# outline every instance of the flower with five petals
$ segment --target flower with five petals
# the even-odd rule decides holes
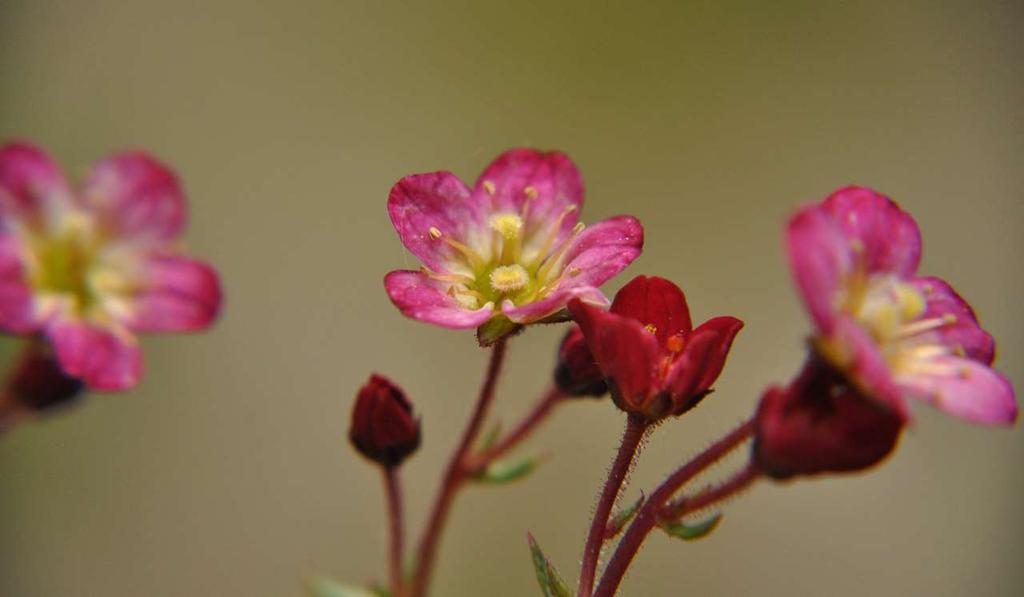
[[[529,323],[560,318],[568,301],[575,298],[601,306],[609,302],[597,288],[628,265],[642,252],[643,230],[636,218],[619,215],[586,228],[578,219],[583,200],[583,181],[569,157],[557,152],[545,153],[530,149],[513,149],[503,154],[488,166],[472,189],[448,171],[406,176],[391,189],[388,205],[391,220],[403,243],[423,264],[419,271],[394,270],[385,277],[385,287],[393,303],[408,317],[448,328],[479,328],[478,336],[485,345]]]

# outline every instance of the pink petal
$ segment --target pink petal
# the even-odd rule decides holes
[[[613,313],[636,320],[645,325],[654,326],[654,332],[661,345],[665,346],[669,338],[680,333],[689,333],[692,329],[692,324],[684,293],[681,289],[669,280],[658,277],[640,276],[636,277],[620,289],[614,299],[611,309]]]
[[[39,324],[34,315],[33,293],[26,280],[20,255],[20,246],[17,240],[5,233],[0,232],[0,329],[15,334],[29,333],[38,329]]]
[[[849,241],[857,240],[863,245],[868,273],[889,272],[905,277],[913,275],[919,264],[921,253],[921,239],[919,230],[913,218],[888,197],[868,188],[852,186],[837,190],[822,203],[821,208],[832,215]]]
[[[620,272],[640,255],[643,249],[644,235],[643,227],[637,219],[630,216],[618,216],[604,220],[586,228],[574,241],[564,258],[563,277],[557,288],[570,288],[586,286],[598,287]]]
[[[596,288],[590,287],[571,288],[557,289],[543,299],[522,305],[518,307],[507,301],[501,305],[502,313],[512,321],[521,324],[526,324],[538,321],[554,314],[566,307],[569,301],[573,299],[578,299],[586,303],[604,308],[608,306],[609,302],[602,292]]]
[[[0,214],[33,218],[38,216],[40,211],[51,205],[71,202],[70,193],[62,173],[54,161],[44,152],[35,146],[25,142],[15,142],[0,148]]]
[[[532,149],[521,148],[507,151],[493,161],[480,176],[473,190],[473,200],[476,204],[489,206],[491,212],[522,213],[524,204],[528,199],[528,193],[534,195],[530,204],[525,230],[546,230],[549,223],[554,222],[570,207],[576,207],[561,222],[561,237],[568,235],[577,221],[584,194],[582,178],[576,167],[567,155],[556,152],[543,152]]]
[[[403,270],[396,270],[387,274],[384,281],[387,292],[392,301],[406,317],[452,329],[474,328],[488,321],[494,314],[493,305],[489,303],[477,310],[468,309],[449,295],[433,280],[420,272]]]
[[[845,277],[850,273],[853,263],[852,248],[833,219],[815,204],[803,209],[793,216],[789,222],[786,233],[786,244],[792,271],[799,291],[817,326],[827,334],[832,330],[836,317],[834,304],[835,298],[842,290]]]
[[[133,330],[149,332],[182,331],[200,330],[209,326],[219,313],[222,297],[218,275],[213,268],[202,262],[178,256],[154,256],[145,263],[146,280],[144,289],[133,296],[134,312],[129,324]]]
[[[927,301],[927,308],[921,319],[939,318],[950,315],[956,318],[954,322],[928,333],[944,345],[962,350],[967,357],[987,365],[991,365],[995,355],[995,343],[991,335],[981,328],[971,306],[945,281],[936,277],[924,277],[915,279],[912,283],[922,291]]]
[[[1003,375],[974,360],[950,356],[944,356],[929,360],[925,373],[899,379],[901,386],[914,396],[954,416],[977,423],[1007,425],[1016,421],[1018,410],[1013,386]]]
[[[55,348],[58,361],[65,372],[70,376],[80,379],[91,389],[105,391],[125,390],[135,386],[142,374],[142,356],[136,338],[125,334],[116,334],[110,330],[92,326],[86,322],[71,320],[55,321],[45,332]]]
[[[148,154],[141,152],[126,152],[111,156],[97,164],[90,173],[84,185],[84,200],[98,212],[106,225],[117,236],[145,242],[161,243],[175,239],[179,236],[185,225],[186,211],[184,193],[175,174],[167,167]]]
[[[624,410],[633,411],[643,408],[651,391],[661,353],[656,337],[644,329],[643,325],[635,320],[610,313],[575,300],[569,303],[568,308],[581,328],[596,362],[610,382],[609,386],[616,400],[624,403]]]
[[[909,414],[901,392],[894,380],[888,364],[871,335],[850,318],[843,316],[836,320],[830,341],[839,348],[843,362],[833,364],[842,371],[843,375],[866,396],[887,407],[893,412],[905,419],[909,419]]]
[[[448,171],[405,176],[391,190],[388,202],[388,210],[392,223],[406,248],[434,271],[447,271],[451,262],[462,259],[459,252],[441,239],[431,235],[432,228],[454,240],[467,244],[473,244],[472,235],[484,228],[486,216],[477,205],[471,201],[468,188],[455,176]]]

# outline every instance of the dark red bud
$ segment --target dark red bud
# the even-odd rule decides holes
[[[385,377],[374,373],[358,393],[353,410],[349,438],[356,449],[367,458],[389,468],[397,466],[418,448],[421,440],[420,423],[413,415],[412,406],[402,390]]]
[[[756,417],[754,456],[756,462],[766,474],[780,479],[798,475],[856,471],[871,467],[883,460],[897,444],[904,422],[900,416],[861,394],[828,366],[812,357],[800,375],[788,388],[771,387],[762,397]]]
[[[558,353],[558,361],[555,373],[555,381],[558,387],[566,394],[572,396],[585,396],[600,397],[607,393],[608,387],[603,374],[588,347],[582,331],[578,325],[573,324],[561,342]]]
[[[69,404],[82,394],[83,385],[80,380],[67,376],[61,368],[49,347],[41,342],[34,342],[21,357],[11,374],[8,389],[13,399],[27,410],[37,412],[53,409]]]

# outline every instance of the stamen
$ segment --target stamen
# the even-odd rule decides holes
[[[519,215],[507,213],[501,213],[490,216],[488,223],[504,240],[500,253],[500,262],[510,264],[519,261],[521,249],[522,233],[524,221]]]
[[[536,188],[532,186],[526,186],[523,191],[525,195],[528,199],[536,199],[539,195],[539,194]]]
[[[462,243],[451,238],[443,234],[441,230],[436,227],[431,226],[428,230],[429,235],[435,240],[440,239],[447,244],[465,256],[475,268],[481,267],[485,260],[475,251]]]
[[[682,351],[685,345],[685,339],[682,334],[676,334],[668,338],[667,342],[667,346],[668,350],[674,353],[678,353]]]
[[[932,318],[920,320],[901,326],[898,330],[896,334],[898,338],[903,339],[950,325],[956,324],[957,320],[956,316],[949,312],[941,317]]]
[[[652,324],[648,324],[644,326],[644,329],[648,332],[652,334],[656,334],[657,332],[657,327]]]
[[[495,184],[491,181],[483,181],[482,185],[486,193],[493,196],[495,194],[496,190]]]
[[[430,236],[434,239],[440,239],[444,234],[436,227],[431,226],[428,231]]]
[[[448,273],[442,274],[431,270],[425,266],[421,266],[420,269],[421,273],[431,278],[439,281],[454,282],[471,285],[475,282],[475,278],[464,274],[452,273]]]
[[[548,235],[543,244],[537,253],[534,262],[531,266],[539,265],[548,256],[561,229],[562,223],[566,217],[577,210],[576,205],[571,205],[566,207],[550,228]]]
[[[537,273],[538,279],[545,279],[554,265],[559,262],[564,255],[572,245],[576,238],[586,227],[582,222],[578,222],[574,227],[571,235],[564,239],[560,246],[548,257]]]

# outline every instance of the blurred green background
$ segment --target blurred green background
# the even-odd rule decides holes
[[[303,577],[320,572],[356,583],[383,577],[385,540],[378,475],[344,441],[352,395],[372,369],[387,373],[407,389],[424,417],[425,445],[404,469],[411,521],[418,530],[444,459],[465,419],[486,357],[470,336],[404,320],[387,300],[380,280],[387,270],[414,264],[394,235],[384,209],[389,186],[407,173],[449,168],[470,182],[494,155],[514,145],[564,149],[576,160],[588,184],[586,222],[628,211],[647,224],[647,252],[608,291],[638,273],[666,275],[686,288],[696,320],[729,313],[747,320],[716,394],[691,415],[657,429],[634,476],[631,498],[751,411],[764,384],[787,379],[797,369],[808,324],[791,288],[781,246],[781,226],[793,207],[853,181],[889,192],[917,217],[926,238],[925,272],[946,276],[973,302],[1000,343],[1000,368],[1024,389],[1024,326],[1021,322],[1024,122],[1024,13],[1019,2],[554,3],[198,2],[1,0],[0,7],[0,138],[35,139],[77,175],[109,151],[131,146],[147,148],[175,167],[191,199],[190,249],[220,267],[227,295],[225,314],[211,334],[145,339],[148,370],[139,388],[124,395],[94,396],[68,414],[23,425],[0,439],[0,596],[299,596]],[[1023,584],[1022,433],[974,427],[923,408],[893,459],[870,474],[778,485],[764,482],[728,507],[722,526],[707,540],[689,545],[653,535],[623,587],[623,595],[1019,595]],[[438,564],[435,596],[535,596],[525,536],[530,529],[565,575],[575,577],[587,521],[621,430],[622,417],[607,401],[569,405],[528,445],[554,456],[529,480],[511,487],[474,489],[460,496]],[[546,384],[560,329],[546,327],[516,339],[495,413],[513,420]]]

